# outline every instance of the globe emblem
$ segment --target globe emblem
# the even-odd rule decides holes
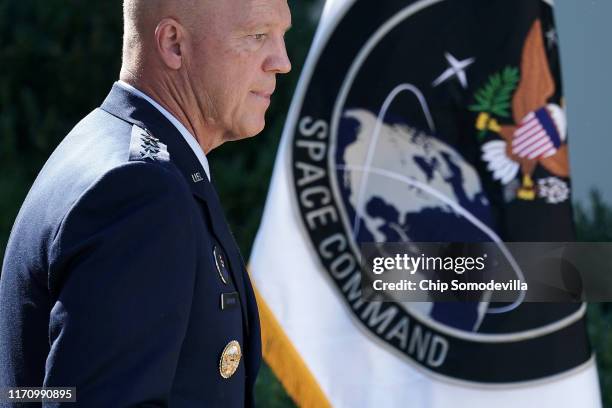
[[[489,203],[483,191],[477,172],[456,150],[441,140],[399,121],[381,123],[376,132],[377,115],[365,109],[345,110],[338,135],[338,148],[335,154],[337,183],[348,215],[348,221],[354,237],[358,242],[436,242],[469,241],[478,242],[490,240],[479,226],[479,222],[488,226],[491,222]]]
[[[335,161],[338,191],[346,212],[346,227],[356,244],[364,242],[490,242],[491,220],[490,207],[476,170],[452,147],[436,137],[410,126],[400,118],[382,121],[372,112],[365,109],[348,109],[344,113],[341,121],[336,144]],[[477,330],[477,325],[485,312],[479,303],[411,303],[398,301],[406,309],[455,328],[470,331]],[[419,251],[418,246],[414,246],[414,252]]]

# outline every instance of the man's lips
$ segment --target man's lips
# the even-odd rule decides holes
[[[271,100],[270,99],[273,92],[261,91],[250,91],[256,96],[267,100]]]

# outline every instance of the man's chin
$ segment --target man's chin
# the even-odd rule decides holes
[[[265,126],[265,120],[262,120],[260,124],[256,125],[255,124],[248,126],[242,128],[237,131],[231,132],[228,133],[225,138],[226,141],[235,141],[239,140],[253,137],[258,135],[264,130]]]
[[[248,138],[256,136],[262,132],[265,128],[265,121],[266,120],[262,119],[259,124],[254,124],[243,130],[245,131],[240,133],[243,135],[238,139],[247,138]]]

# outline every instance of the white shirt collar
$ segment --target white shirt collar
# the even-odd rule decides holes
[[[126,82],[119,80],[117,84],[134,94],[146,100],[165,116],[176,128],[191,148],[204,169],[210,182],[210,170],[208,161],[201,147],[194,136],[188,131],[182,123],[162,106],[150,97]]]

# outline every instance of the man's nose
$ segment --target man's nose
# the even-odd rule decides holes
[[[291,63],[287,54],[285,43],[283,38],[279,38],[274,42],[272,50],[269,56],[266,60],[264,64],[264,70],[267,72],[271,72],[283,74],[290,72],[291,68]]]

